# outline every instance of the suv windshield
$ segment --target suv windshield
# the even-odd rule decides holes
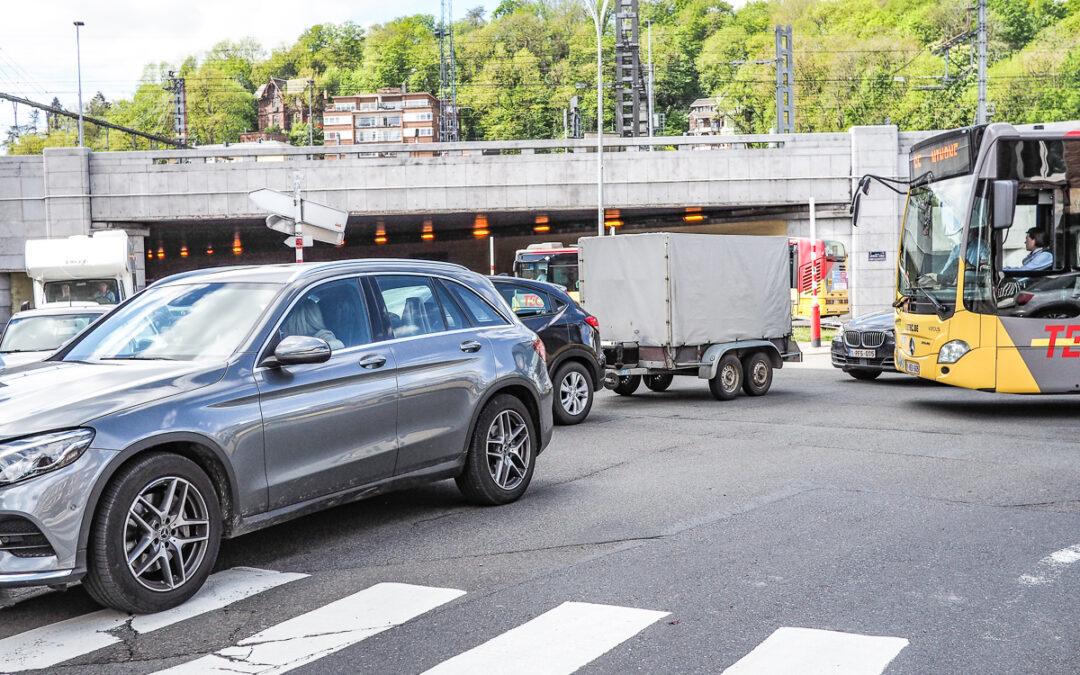
[[[96,313],[83,313],[79,314],[47,315],[11,319],[0,343],[0,353],[39,351],[53,351],[78,334],[101,315]]]
[[[898,285],[900,293],[912,298],[911,311],[921,312],[952,305],[955,301],[959,257],[962,246],[964,220],[974,178],[970,174],[911,188],[909,195],[902,232]]]
[[[280,289],[279,285],[248,283],[205,283],[201,284],[180,284],[149,288],[99,324],[63,358],[67,361],[111,360],[189,360],[225,359],[233,353]]]

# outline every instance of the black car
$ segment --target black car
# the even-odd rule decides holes
[[[523,323],[541,338],[546,349],[547,366],[555,389],[553,405],[554,418],[557,423],[567,425],[580,423],[587,417],[591,409],[595,392],[603,387],[604,356],[600,344],[599,321],[582,308],[561,286],[544,282],[504,276],[494,276],[491,280],[500,294]]]
[[[831,358],[833,366],[841,369],[858,380],[871,380],[876,378],[883,372],[895,372],[894,358],[895,342],[894,322],[896,317],[893,311],[864,316],[847,322],[833,339],[831,345]]]

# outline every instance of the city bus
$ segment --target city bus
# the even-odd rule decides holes
[[[578,245],[565,246],[557,241],[537,244],[532,244],[523,249],[516,251],[513,272],[516,277],[541,281],[557,284],[566,288],[569,295],[577,301],[579,288]]]
[[[896,362],[898,370],[927,379],[970,389],[1009,393],[1080,393],[1080,122],[1021,126],[997,123],[950,131],[916,144],[909,153],[910,176],[899,242],[896,296]],[[853,205],[857,219],[857,202],[875,176],[862,178]]]
[[[792,318],[810,318],[813,304],[813,280],[817,278],[820,316],[824,317],[845,315],[849,310],[848,281],[846,263],[847,258],[846,249],[842,241],[817,239],[813,246],[810,238],[789,238]],[[813,255],[817,255],[816,275],[812,265]]]

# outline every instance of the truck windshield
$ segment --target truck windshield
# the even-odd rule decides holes
[[[51,303],[78,302],[94,302],[100,304],[117,304],[120,299],[117,280],[113,279],[81,279],[79,280],[66,280],[45,282],[43,288],[46,302]]]
[[[959,258],[962,247],[964,222],[974,178],[971,174],[913,187],[909,193],[902,232],[898,282],[899,292],[911,298],[910,311],[917,313],[930,313],[937,309],[951,307],[955,302]]]
[[[101,315],[97,313],[80,313],[78,314],[46,315],[15,318],[10,321],[0,343],[0,353],[40,351],[53,351],[78,334]]]
[[[227,283],[179,284],[148,288],[94,327],[63,359],[67,361],[130,360],[221,360],[229,357],[240,345],[280,289],[277,284]]]
[[[572,291],[578,290],[578,256],[576,252],[570,253],[538,254],[526,254],[520,255],[515,263],[515,275],[522,278],[558,284]]]

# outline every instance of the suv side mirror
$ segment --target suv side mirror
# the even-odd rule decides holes
[[[1018,188],[1018,180],[993,180],[993,228],[999,230],[1009,229],[1012,225],[1017,202]]]
[[[322,363],[330,359],[333,350],[326,341],[319,338],[304,336],[290,336],[283,339],[274,350],[273,359],[279,366]]]

